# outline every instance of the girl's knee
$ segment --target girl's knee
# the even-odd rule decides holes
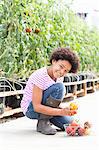
[[[63,97],[64,97],[66,92],[65,87],[63,83],[57,83],[54,85],[54,89],[51,95],[53,98],[59,99],[63,99]]]
[[[64,90],[64,86],[65,87],[63,83],[56,83],[56,85],[55,83],[56,87],[60,89],[60,90]]]

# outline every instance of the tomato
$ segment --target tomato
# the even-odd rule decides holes
[[[38,27],[36,30],[35,28],[35,33],[39,33],[40,31],[40,29]]]
[[[84,128],[87,129],[91,128],[91,125],[87,120],[84,124]]]
[[[29,33],[33,31],[32,30],[31,28],[26,28],[25,31]]]
[[[78,109],[78,105],[75,103],[70,103],[70,104],[69,108],[70,106],[70,110],[77,110]]]
[[[71,126],[79,126],[79,124],[73,121],[70,125]]]
[[[75,128],[71,127],[73,126],[68,126],[66,129],[66,133],[70,136],[74,136],[75,134]]]
[[[81,127],[79,127],[77,131],[78,135],[81,136],[85,135],[85,129]]]

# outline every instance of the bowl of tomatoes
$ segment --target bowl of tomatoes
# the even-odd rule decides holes
[[[69,136],[80,136],[89,135],[90,133],[91,124],[87,121],[82,125],[78,123],[73,121],[71,124],[65,124],[64,126],[66,135]]]

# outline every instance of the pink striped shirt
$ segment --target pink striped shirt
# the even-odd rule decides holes
[[[23,111],[24,115],[25,114],[29,105],[32,100],[32,93],[33,85],[35,85],[40,88],[40,89],[45,90],[51,86],[52,85],[58,82],[63,82],[63,78],[58,78],[56,82],[49,76],[47,72],[47,68],[46,67],[42,67],[44,68],[41,68],[32,73],[28,80],[25,88],[24,91],[23,97],[21,103],[21,107]]]

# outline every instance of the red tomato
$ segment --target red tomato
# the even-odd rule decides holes
[[[70,136],[75,136],[75,128],[71,127],[73,126],[68,126],[66,129],[66,133]]]
[[[83,136],[85,133],[85,129],[81,127],[79,127],[77,132],[78,132],[79,137],[80,136]]]
[[[71,126],[79,126],[79,124],[73,121],[70,125]]]
[[[31,28],[26,28],[25,31],[29,33],[33,31],[32,30]]]

